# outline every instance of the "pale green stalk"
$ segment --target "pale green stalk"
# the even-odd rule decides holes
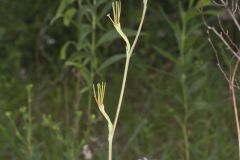
[[[184,120],[182,126],[182,132],[184,141],[185,159],[186,160],[190,160],[190,149],[189,136],[187,130],[188,121],[189,107],[189,102],[187,94],[186,84],[186,80],[187,78],[184,72],[185,58],[185,53],[184,55],[185,49],[186,37],[187,23],[186,25],[185,17],[182,17],[182,30],[181,34],[179,48],[180,46],[180,52],[181,60],[180,58],[181,75],[181,79],[180,81],[182,90],[183,100],[183,105],[185,113],[184,118]],[[189,4],[189,8],[190,6],[191,8],[193,1],[191,0]]]
[[[96,28],[97,24],[96,15],[94,14],[92,14],[92,27],[91,42],[91,46],[90,48],[91,52],[91,56],[90,73],[90,80],[89,84],[91,85],[93,83],[94,75],[95,66],[94,64],[96,57]],[[87,136],[86,138],[88,142],[89,140],[89,136],[88,136],[90,132],[91,128],[92,118],[91,119],[92,109],[92,93],[90,89],[89,88],[88,103],[87,111],[88,125],[86,134]],[[96,6],[97,1],[95,0],[93,2],[93,6]],[[90,85],[89,87],[91,87]]]
[[[137,42],[138,39],[141,32],[141,31],[145,17],[146,12],[147,8],[147,0],[144,0],[144,6],[142,15],[139,27],[133,43],[132,46],[130,44],[128,40],[126,41],[125,39],[126,45],[126,59],[124,73],[122,84],[119,100],[117,108],[117,112],[116,113],[114,122],[113,129],[112,137],[114,137],[114,135],[117,124],[118,121],[121,108],[122,101],[125,89],[126,82],[128,71],[130,59]],[[115,23],[113,23],[117,31],[120,29],[116,28]],[[124,36],[123,36],[119,33],[122,37],[124,40]],[[120,27],[120,22],[119,25]],[[129,48],[131,49],[128,49]]]
[[[126,35],[122,30],[120,22],[121,10],[121,3],[120,1],[116,1],[112,3],[113,11],[113,19],[108,15],[116,30],[126,43],[126,57],[124,73],[122,83],[121,89],[116,112],[114,121],[113,125],[108,115],[105,111],[103,103],[104,94],[105,90],[105,84],[103,83],[97,85],[98,90],[98,94],[97,95],[94,88],[94,96],[100,110],[103,115],[107,121],[108,123],[108,128],[109,132],[108,139],[109,146],[108,151],[108,160],[112,160],[112,146],[114,135],[117,125],[122,104],[126,83],[128,72],[129,65],[131,57],[132,54],[138,40],[142,28],[146,13],[148,0],[143,0],[144,7],[139,27],[136,35],[132,45],[130,44],[129,40]]]

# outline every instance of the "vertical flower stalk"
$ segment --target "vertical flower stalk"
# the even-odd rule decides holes
[[[113,137],[116,128],[120,112],[121,108],[122,101],[125,89],[125,87],[128,71],[130,61],[131,57],[132,54],[138,40],[139,36],[141,32],[142,26],[144,21],[147,8],[147,4],[148,0],[143,0],[143,2],[144,6],[140,24],[136,35],[134,41],[132,45],[130,44],[129,40],[126,35],[122,30],[120,22],[121,10],[121,2],[119,1],[113,2],[112,6],[113,8],[113,20],[109,14],[108,16],[116,30],[125,42],[126,44],[126,59],[124,72],[121,90],[119,99],[117,109],[113,126]]]
[[[109,149],[108,160],[112,160],[112,145],[115,132],[119,118],[121,108],[124,94],[128,72],[129,65],[131,57],[139,37],[142,28],[146,13],[148,0],[143,0],[143,6],[144,4],[141,20],[134,40],[132,44],[130,42],[126,34],[123,32],[120,21],[121,15],[121,10],[122,6],[121,5],[121,1],[116,1],[112,3],[113,15],[113,17],[110,16],[110,14],[107,15],[118,33],[124,41],[126,46],[126,56],[125,65],[122,83],[120,94],[118,102],[117,109],[113,124],[108,115],[105,111],[103,101],[105,92],[105,88],[106,84],[105,83],[101,83],[97,84],[97,94],[94,86],[94,96],[97,103],[100,111],[103,115],[107,121],[108,123],[109,137],[108,135]]]

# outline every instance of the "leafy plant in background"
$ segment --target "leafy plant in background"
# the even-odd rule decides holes
[[[16,122],[16,121],[13,116],[13,112],[9,111],[5,113],[6,118],[9,120],[11,129],[10,130],[11,132],[15,134],[10,135],[13,137],[16,137],[16,141],[19,141],[19,147],[17,151],[15,152],[22,158],[20,159],[32,160],[36,160],[41,159],[42,155],[40,151],[39,152],[39,148],[38,144],[34,144],[33,142],[34,136],[33,137],[34,131],[33,133],[35,126],[36,128],[36,124],[31,124],[33,123],[32,106],[32,91],[33,85],[31,85],[31,84],[26,86],[28,98],[28,103],[27,107],[21,107],[19,111],[20,113],[21,118],[23,122],[22,127],[23,125],[22,129],[19,129],[18,125]],[[17,144],[18,144],[18,142],[14,142]],[[12,156],[10,152],[10,157]],[[13,149],[12,152],[14,152]],[[11,144],[14,145],[16,144]]]
[[[73,75],[76,79],[74,83],[76,88],[75,93],[75,98],[74,103],[70,103],[70,99],[71,95],[69,87],[71,84],[70,78],[66,74],[63,84],[64,88],[65,122],[68,129],[72,128],[72,134],[65,134],[61,133],[61,129],[53,129],[57,137],[62,137],[57,139],[70,150],[66,153],[68,158],[72,159],[76,159],[80,156],[81,152],[79,152],[83,144],[83,136],[81,141],[79,140],[80,130],[80,126],[81,110],[86,110],[83,108],[79,108],[81,103],[83,106],[86,102],[81,102],[82,94],[88,91],[87,110],[86,108],[87,118],[87,125],[84,136],[87,143],[90,141],[90,136],[92,117],[92,98],[91,85],[96,74],[97,64],[98,62],[96,54],[97,50],[97,26],[101,26],[100,21],[102,17],[108,10],[109,6],[103,4],[107,1],[105,0],[95,0],[91,1],[77,0],[79,1],[71,0],[62,0],[55,17],[53,18],[52,23],[61,18],[63,19],[63,23],[65,27],[73,27],[77,32],[76,40],[67,41],[63,46],[60,52],[60,59],[64,61],[65,72],[69,72],[69,68],[72,68],[74,72]],[[54,123],[49,116],[45,116],[45,124],[51,128],[51,126],[55,126]],[[70,104],[74,105],[73,110],[70,108]],[[103,6],[103,8],[99,14],[99,8]],[[70,50],[72,54],[67,54]]]
[[[230,34],[227,29],[225,29],[219,17],[219,23],[220,31],[217,30],[216,27],[208,25],[203,15],[203,19],[206,26],[208,30],[209,41],[216,55],[217,63],[217,65],[227,81],[229,85],[229,89],[231,94],[232,101],[235,118],[236,127],[238,140],[238,151],[239,157],[238,157],[240,160],[240,126],[237,101],[236,89],[240,89],[238,85],[237,78],[237,72],[239,68],[240,58],[240,51],[239,47],[234,40]],[[215,42],[212,41],[212,37],[210,34],[210,32],[216,35],[222,42],[225,46],[227,50],[227,52],[230,52],[234,58],[236,62],[233,65],[233,70],[230,71],[230,75],[228,77],[228,75],[224,70],[224,68],[221,63],[220,60],[218,52],[215,46]],[[233,22],[238,31],[239,33],[240,31],[240,25],[237,19],[237,17],[239,14],[239,5],[237,0],[235,2],[234,0],[230,2],[228,1],[221,0],[219,1],[213,1],[213,2],[216,6],[221,7],[225,9],[228,15]],[[228,56],[224,55],[226,56],[224,57],[230,57]],[[232,66],[232,64],[229,65]]]
[[[209,1],[199,1],[195,2],[192,0],[185,4],[182,2],[178,1],[179,17],[176,22],[176,17],[172,18],[160,7],[160,11],[174,35],[176,41],[176,45],[170,49],[169,45],[167,50],[164,49],[157,44],[154,47],[157,53],[175,65],[175,69],[173,73],[170,78],[176,79],[171,82],[176,84],[174,88],[170,87],[171,88],[170,95],[175,99],[177,103],[173,103],[174,107],[167,107],[168,110],[172,115],[181,129],[182,141],[183,148],[182,151],[183,159],[188,160],[193,159],[192,154],[194,150],[193,148],[194,144],[191,144],[192,139],[194,139],[194,134],[192,130],[189,122],[193,123],[193,115],[197,113],[198,109],[198,103],[201,102],[203,106],[205,103],[200,93],[201,89],[206,86],[208,76],[205,72],[207,64],[202,61],[201,53],[205,49],[207,42],[200,42],[203,40],[198,37],[202,34],[200,29],[203,24],[197,21],[198,17],[200,17],[199,10],[200,6],[206,6],[210,4]],[[173,96],[173,92],[177,93]],[[165,156],[170,157],[170,154]],[[177,107],[180,105],[182,108]]]
[[[108,124],[108,144],[109,142],[108,151],[108,160],[112,160],[112,146],[114,135],[117,125],[121,108],[123,98],[124,94],[127,77],[130,60],[134,49],[138,40],[141,31],[145,16],[147,8],[147,0],[143,0],[143,4],[144,4],[142,16],[138,31],[132,44],[132,46],[130,43],[128,38],[121,28],[120,17],[121,19],[121,3],[120,1],[116,1],[112,3],[113,13],[113,19],[109,14],[108,16],[115,28],[118,33],[122,38],[125,42],[126,46],[126,57],[125,66],[122,84],[120,95],[118,103],[117,110],[115,115],[115,119],[113,123],[107,113],[105,112],[104,99],[106,84],[107,83],[98,83],[97,86],[97,90],[96,92],[94,86],[94,96],[100,111],[105,118]]]
[[[0,159],[42,159],[46,160],[77,159],[101,159],[106,160],[103,140],[105,131],[97,128],[102,128],[101,120],[102,116],[93,115],[98,108],[92,108],[90,119],[93,124],[89,126],[86,114],[90,97],[90,91],[93,100],[92,84],[88,84],[87,79],[91,74],[91,63],[96,67],[93,71],[94,75],[94,81],[111,79],[114,83],[108,83],[107,93],[111,93],[111,99],[106,97],[104,102],[105,106],[111,106],[118,94],[118,83],[121,83],[122,75],[118,72],[123,66],[118,63],[113,65],[114,69],[109,69],[110,65],[125,58],[125,54],[112,54],[121,50],[120,41],[116,41],[117,45],[112,45],[113,40],[121,38],[115,30],[110,28],[111,22],[105,23],[107,13],[112,5],[106,0],[68,0],[54,1],[41,0],[31,4],[29,0],[15,1],[1,0],[0,5],[0,46],[1,50],[0,77],[0,113],[6,113],[6,116],[0,116]],[[136,48],[138,54],[132,59],[125,91],[126,100],[121,110],[121,119],[118,124],[120,127],[115,134],[116,139],[113,149],[121,152],[113,158],[120,160],[141,158],[146,159],[162,159],[166,160],[181,159],[186,159],[183,131],[183,125],[186,125],[190,156],[190,160],[220,160],[237,159],[237,153],[234,118],[234,114],[230,108],[228,87],[215,63],[216,59],[207,41],[205,34],[205,28],[200,28],[203,24],[199,16],[199,10],[200,0],[168,0],[170,1],[151,1],[149,16],[146,20],[145,26],[146,30],[140,44],[145,47]],[[136,8],[140,1],[124,1],[125,9],[121,23],[127,23],[133,28],[138,27],[136,18],[139,12]],[[28,120],[28,106],[16,110],[16,106],[25,106],[26,96],[24,87],[26,82],[34,83],[34,96],[31,109],[32,124]],[[229,60],[223,45],[211,37],[219,53],[219,60],[223,69],[230,68]],[[225,10],[221,10],[224,28],[229,26],[229,33],[237,45],[239,37],[229,22],[231,17],[226,16]],[[91,57],[93,12],[96,20],[96,43],[95,58]],[[181,83],[184,73],[186,78],[184,82],[189,108],[187,118],[183,105],[184,98]],[[180,38],[184,39],[184,59],[181,55],[178,42]],[[58,3],[60,3],[53,25],[49,26],[49,22]],[[122,29],[128,38],[135,35],[137,31]],[[186,23],[186,31],[183,35],[182,18],[190,19]],[[160,6],[164,8],[165,19],[159,16]],[[17,130],[24,140],[31,139],[28,143],[23,143],[17,135]],[[218,22],[211,17],[206,21],[210,24]],[[110,118],[114,108],[106,108]],[[30,125],[33,132],[26,132]],[[53,45],[48,45],[48,41],[55,41]],[[181,59],[185,60],[181,68]],[[84,151],[89,153],[87,158]],[[205,4],[208,0],[201,0]],[[186,116],[187,122],[183,123]],[[203,13],[208,13],[209,9]],[[166,23],[169,19],[171,23]]]
[[[90,136],[93,130],[91,124],[95,117],[92,112],[92,98],[93,100],[92,89],[93,80],[97,75],[102,76],[100,73],[110,65],[125,57],[123,54],[117,54],[112,56],[99,65],[100,60],[97,56],[97,52],[102,52],[101,47],[102,45],[119,38],[116,33],[111,30],[101,35],[101,31],[105,29],[101,21],[111,7],[106,0],[94,0],[90,1],[86,0],[62,0],[55,17],[51,20],[53,24],[57,19],[62,18],[64,26],[70,28],[74,28],[77,32],[76,40],[67,41],[62,47],[60,53],[60,58],[64,63],[65,76],[63,82],[65,114],[65,121],[67,128],[72,130],[72,134],[68,136],[71,140],[71,146],[66,148],[71,148],[69,152],[72,153],[71,159],[76,159],[81,154],[79,151],[81,147],[84,143],[90,143]],[[81,128],[85,126],[84,135],[81,139],[85,142],[79,140],[80,131],[80,119],[87,117],[86,123],[81,126]],[[73,83],[69,77],[69,72],[73,71],[73,75],[76,79]],[[135,31],[126,29],[127,35],[131,36],[135,34]],[[70,86],[74,85],[76,88],[75,93],[71,93]],[[70,100],[71,94],[75,94],[75,101]],[[81,103],[81,106],[87,105],[87,107],[79,109]],[[86,111],[84,115],[82,117],[82,110]],[[60,128],[55,134],[60,134]],[[70,104],[74,106],[73,110],[71,109]],[[65,141],[66,147],[69,142]],[[44,120],[48,119],[46,116]]]
[[[55,17],[53,18],[52,23],[59,18],[63,17],[64,26],[68,27],[73,26],[77,31],[77,41],[67,41],[63,46],[60,52],[60,58],[65,61],[65,67],[67,68],[72,67],[76,69],[75,74],[77,79],[76,84],[76,98],[74,106],[74,112],[75,114],[79,112],[79,109],[81,98],[82,93],[88,91],[87,117],[88,125],[86,135],[89,135],[90,127],[92,119],[92,108],[91,110],[92,102],[92,93],[89,89],[92,83],[93,83],[93,79],[96,73],[97,64],[96,49],[97,51],[96,41],[96,37],[97,25],[100,25],[98,14],[103,14],[108,11],[109,6],[105,6],[101,13],[97,13],[99,7],[103,7],[102,6],[105,0],[96,1],[96,0],[91,1],[87,1],[79,0],[78,1],[72,0],[62,0]],[[68,88],[69,84],[68,79],[66,76],[64,86],[65,102],[66,122],[69,126],[70,116]],[[76,134],[78,134],[79,124],[79,116],[76,116],[74,124],[76,129]],[[74,49],[70,55],[66,54],[69,49],[72,45]],[[83,81],[87,85],[80,86]],[[77,6],[75,4],[76,2]]]

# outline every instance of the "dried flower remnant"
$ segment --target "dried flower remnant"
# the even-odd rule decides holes
[[[104,99],[106,86],[106,83],[102,82],[97,84],[97,88],[96,90],[94,85],[93,84],[94,97],[97,104],[99,108],[99,109],[108,122],[109,131],[110,130],[112,130],[112,123],[108,115],[105,111],[104,102],[103,103]]]
[[[113,25],[118,33],[119,33],[121,37],[122,37],[126,44],[126,53],[129,53],[130,51],[131,46],[129,41],[126,35],[122,30],[120,22],[121,14],[121,1],[116,1],[112,3],[113,13],[113,20],[110,15],[110,14],[107,15],[113,24]]]
[[[109,130],[113,130],[111,129],[112,127],[112,123],[108,115],[105,111],[104,102],[103,104],[105,93],[106,83],[102,82],[100,83],[98,83],[97,86],[97,90],[96,90],[94,85],[93,84],[94,96],[95,100],[99,108],[99,109],[108,122],[108,124]]]
[[[108,115],[105,111],[104,102],[103,104],[105,93],[106,83],[102,82],[100,83],[98,83],[97,86],[97,90],[96,90],[94,85],[93,84],[94,97],[97,104],[99,108],[99,109],[108,122],[109,129],[110,128],[112,127],[112,123]]]
[[[103,102],[105,93],[106,83],[102,82],[100,83],[98,83],[97,86],[97,95],[96,92],[95,87],[93,84],[94,97],[98,106],[100,109],[103,108],[104,108]]]

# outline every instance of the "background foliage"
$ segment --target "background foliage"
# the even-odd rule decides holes
[[[92,154],[94,159],[106,159],[107,151],[107,131],[106,126],[93,100],[92,89],[92,84],[101,80],[107,81],[106,104],[106,109],[113,117],[116,107],[116,103],[119,93],[123,70],[124,47],[122,42],[106,16],[110,12],[111,2],[107,0],[68,0],[54,1],[40,0],[36,1],[26,0],[17,1],[1,0],[0,5],[0,112],[0,159],[33,160],[37,159],[52,160],[70,159],[68,160],[86,159],[86,153],[82,153],[84,147]],[[175,159],[184,160],[224,160],[237,158],[237,139],[233,113],[227,84],[216,65],[215,57],[207,39],[206,30],[201,19],[199,8],[203,6],[208,6],[207,15],[210,23],[217,23],[215,15],[224,12],[215,8],[207,1],[182,0],[154,1],[149,0],[149,7],[143,32],[131,63],[122,113],[114,144],[114,151],[115,159],[139,159],[145,157],[152,160],[171,160]],[[128,36],[133,36],[138,23],[142,5],[142,0],[136,1],[123,1],[122,23]],[[215,40],[223,57],[224,66],[228,69],[229,63],[224,55],[228,54],[219,42]],[[224,21],[232,34],[236,35],[234,29],[226,16]]]

